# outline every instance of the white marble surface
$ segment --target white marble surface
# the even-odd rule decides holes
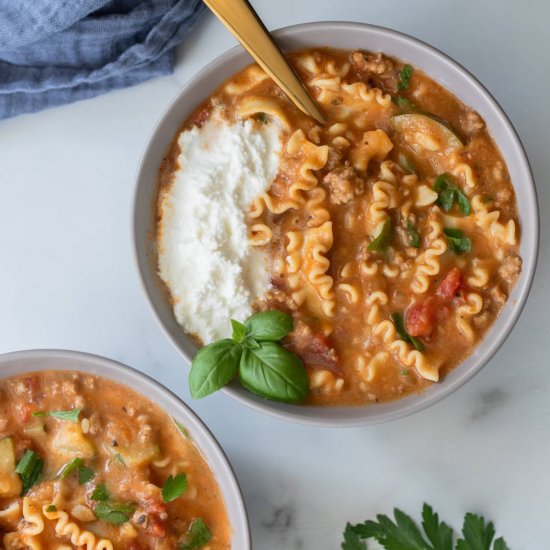
[[[175,75],[81,103],[0,122],[0,352],[39,347],[73,348],[113,357],[150,373],[181,395],[201,415],[224,446],[238,474],[250,512],[255,550],[301,549],[310,550],[338,549],[345,521],[358,521],[397,506],[418,515],[423,500],[429,502],[457,527],[465,510],[480,511],[493,519],[513,550],[549,549],[547,509],[550,498],[549,452],[550,372],[548,328],[550,296],[545,286],[550,270],[548,248],[550,192],[547,182],[550,171],[550,112],[548,105],[549,75],[547,33],[550,10],[547,0],[518,1],[392,0],[254,0],[269,29],[311,20],[353,20],[393,27],[430,42],[463,63],[486,84],[507,111],[524,141],[535,173],[543,217],[541,256],[535,286],[521,320],[502,350],[472,382],[445,401],[413,417],[377,427],[343,430],[316,429],[285,423],[246,409],[221,394],[199,403],[191,402],[185,383],[187,368],[155,322],[139,287],[131,255],[129,213],[135,169],[146,139],[164,107],[185,81],[203,65],[235,43],[214,17],[206,16],[180,51]]]

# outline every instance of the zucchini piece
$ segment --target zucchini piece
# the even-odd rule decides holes
[[[14,443],[12,437],[7,437],[0,440],[0,498],[9,498],[19,496],[21,492],[22,488],[21,480],[15,471],[16,461]]]
[[[416,151],[445,151],[451,149],[458,149],[463,147],[463,143],[457,134],[449,127],[440,120],[432,115],[421,113],[405,113],[391,117],[391,123],[395,130],[402,134],[406,142],[410,146]]]
[[[131,467],[137,467],[148,464],[160,458],[160,447],[156,444],[151,444],[151,445],[140,447],[127,446],[119,445],[115,447],[109,446],[106,449],[110,455],[114,457],[118,454],[126,466]]]
[[[86,438],[82,431],[79,423],[62,422],[52,442],[52,450],[66,458],[71,459],[75,457],[90,458],[94,457],[96,453],[94,446],[89,439]]]
[[[40,421],[36,421],[31,424],[23,428],[23,431],[26,436],[33,437],[41,437],[46,435],[44,422]]]

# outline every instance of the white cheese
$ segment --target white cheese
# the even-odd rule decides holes
[[[245,212],[254,199],[267,190],[278,172],[281,144],[279,128],[275,124],[261,125],[248,121],[243,124],[232,124],[212,118],[201,128],[195,127],[182,133],[178,139],[181,151],[171,187],[162,197],[161,208],[162,213],[158,236],[159,256],[159,274],[170,290],[176,319],[186,332],[197,336],[205,343],[231,335],[230,318],[242,321],[252,314],[252,303],[266,292],[270,285],[264,254],[249,244],[245,219]]]

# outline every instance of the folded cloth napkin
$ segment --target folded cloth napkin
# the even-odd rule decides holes
[[[0,0],[0,119],[98,95],[113,89],[130,86],[159,75],[170,74],[173,69],[173,47],[181,41],[204,11],[202,0]]]

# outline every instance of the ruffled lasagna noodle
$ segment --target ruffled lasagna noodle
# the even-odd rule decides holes
[[[270,124],[280,128],[282,144],[279,172],[268,190],[252,202],[246,214],[251,244],[266,253],[272,285],[255,309],[280,309],[293,315],[295,328],[285,344],[301,356],[311,377],[311,404],[338,405],[385,401],[422,389],[439,380],[472,352],[502,309],[520,273],[519,230],[515,193],[503,160],[481,117],[417,68],[411,68],[407,82],[403,62],[377,53],[316,49],[291,53],[290,59],[326,115],[327,123],[322,126],[296,109],[261,69],[253,64],[230,79],[192,116],[186,127],[202,123],[203,114],[221,113],[224,119],[236,125],[252,119],[257,125]]]
[[[98,377],[70,372],[47,371],[39,373],[0,380],[0,547],[9,550],[118,550],[179,549],[192,542],[197,544],[188,547],[229,550],[231,533],[222,495],[212,472],[184,429],[148,400],[127,388]],[[184,488],[165,499],[163,488],[176,476],[185,478]],[[198,521],[202,530],[202,542],[193,539],[193,526]],[[36,464],[26,461],[30,454]]]

